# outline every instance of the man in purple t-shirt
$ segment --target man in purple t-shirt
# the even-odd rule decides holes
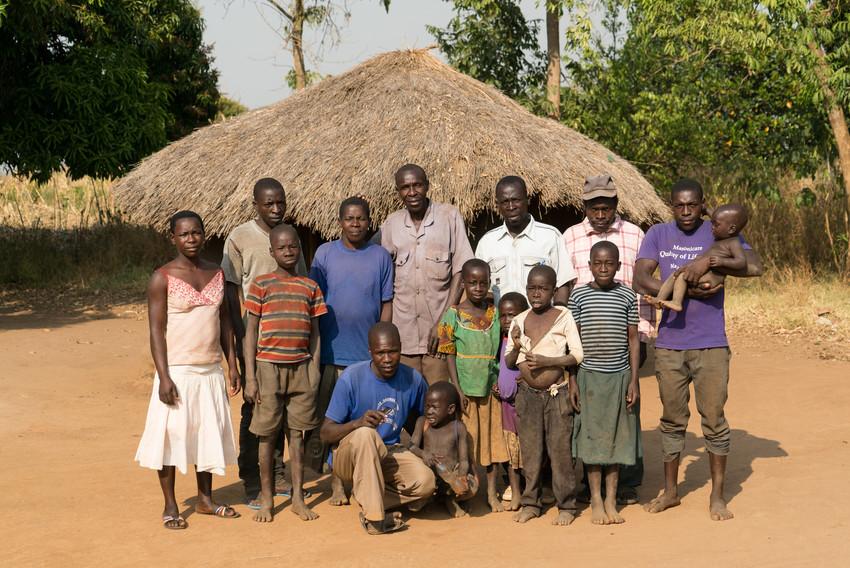
[[[725,331],[724,292],[721,285],[708,289],[697,288],[698,278],[708,270],[708,257],[696,258],[711,247],[713,240],[710,224],[703,221],[704,196],[701,185],[693,180],[683,179],[672,186],[671,201],[674,222],[655,225],[648,231],[639,251],[634,270],[634,289],[640,293],[657,294],[662,282],[676,271],[682,273],[690,287],[681,313],[665,310],[659,325],[655,356],[656,373],[663,409],[660,425],[665,478],[665,491],[645,506],[647,511],[656,513],[679,504],[678,487],[678,470],[689,417],[689,384],[693,382],[696,402],[702,421],[702,428],[709,457],[712,482],[710,501],[710,515],[713,520],[728,520],[734,515],[727,508],[723,490],[727,457],[730,445],[730,429],[724,413],[729,375],[730,352]],[[747,267],[741,271],[722,270],[725,274],[738,277],[759,276],[763,270],[759,256],[744,242]],[[660,280],[653,277],[656,267],[660,268]]]

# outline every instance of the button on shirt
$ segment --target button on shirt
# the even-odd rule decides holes
[[[611,242],[619,248],[621,266],[615,276],[615,280],[632,288],[634,267],[645,233],[636,225],[624,220],[617,216],[609,229],[603,233],[597,232],[586,218],[580,223],[568,228],[563,235],[564,242],[571,255],[572,262],[576,269],[578,276],[575,288],[594,281],[589,267],[590,251],[593,245],[603,240]],[[639,297],[639,320],[638,329],[642,341],[646,341],[653,333],[655,318],[655,309]]]
[[[452,278],[473,255],[466,233],[465,225],[459,211],[453,206],[431,201],[418,230],[406,209],[399,210],[390,215],[381,227],[381,244],[392,256],[395,270],[393,305],[393,323],[399,328],[403,353],[409,355],[420,355],[428,352],[428,339],[430,331],[438,322],[447,303]]]
[[[527,275],[534,266],[543,264],[551,266],[556,272],[558,288],[575,279],[576,275],[571,259],[560,233],[555,227],[536,221],[532,216],[526,227],[515,237],[511,236],[505,224],[486,233],[480,240],[477,246],[475,256],[489,263],[491,271],[491,286],[496,299],[509,292],[517,292],[526,297]]]

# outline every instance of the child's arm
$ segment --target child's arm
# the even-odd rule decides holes
[[[631,376],[626,396],[627,408],[632,410],[638,402],[640,397],[639,381],[640,353],[639,337],[637,325],[628,325],[628,337],[630,368]]]
[[[517,369],[517,360],[520,353],[521,346],[520,343],[521,332],[519,326],[512,322],[509,333],[512,347],[510,351],[506,351],[504,358],[506,366],[510,369],[515,370]]]
[[[460,388],[457,372],[456,361],[456,354],[447,354],[447,363],[450,381],[457,389],[460,397],[463,409],[464,411],[468,406],[469,400]]]
[[[249,312],[248,319],[243,347],[243,352],[245,363],[245,389],[243,395],[245,400],[250,403],[260,404],[261,402],[258,390],[258,385],[256,377],[256,359],[259,327],[260,319],[258,315]]]
[[[321,356],[321,340],[319,324],[319,317],[312,317],[311,320],[310,350],[311,360],[316,366],[318,368]]]
[[[570,353],[559,356],[545,356],[533,353],[526,354],[526,360],[528,363],[529,369],[533,370],[537,368],[554,367],[561,367],[566,368],[576,366],[583,360],[583,352],[578,327],[569,313],[563,324],[564,326],[567,339],[567,349]]]
[[[747,260],[744,253],[744,250],[739,238],[736,236],[724,240],[723,244],[730,256],[721,256],[714,254],[709,257],[709,266],[713,269],[725,269],[739,271],[747,269]]]
[[[468,475],[470,467],[470,461],[467,430],[464,424],[459,420],[457,420],[458,438],[458,445],[457,449],[458,455],[458,473],[462,476]]]
[[[155,271],[149,282],[147,291],[148,299],[149,329],[151,352],[160,383],[159,388],[159,400],[168,405],[174,405],[179,399],[179,394],[174,383],[170,377],[168,364],[166,340],[167,312],[167,277],[159,271]]]
[[[423,443],[424,425],[425,419],[423,415],[417,418],[415,425],[414,431],[410,439],[410,443],[409,450],[420,458],[423,458],[422,443]]]
[[[580,392],[578,387],[576,374],[573,369],[570,369],[569,376],[569,392],[570,402],[575,412],[580,413],[581,412],[580,403]]]
[[[236,362],[236,355],[234,335],[234,331],[229,310],[227,304],[223,302],[220,307],[220,340],[222,348],[227,364],[227,374],[230,387],[229,396],[234,396],[239,392],[240,388],[239,373]]]

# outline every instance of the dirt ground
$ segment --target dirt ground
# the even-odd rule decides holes
[[[452,521],[436,506],[410,518],[408,531],[388,536],[367,536],[357,524],[355,507],[333,508],[328,503],[329,482],[325,477],[308,481],[319,520],[304,524],[288,511],[288,501],[278,502],[276,522],[262,527],[252,521],[244,504],[235,466],[214,482],[216,500],[235,504],[243,518],[232,520],[193,515],[194,476],[179,476],[177,488],[190,526],[187,531],[167,531],[160,527],[161,497],[154,472],[141,469],[133,461],[150,394],[152,372],[143,309],[130,305],[111,311],[54,309],[36,314],[5,303],[0,309],[0,387],[0,535],[0,566],[144,566],[162,563],[171,566],[394,566],[417,565],[594,566],[609,563],[643,566],[808,566],[845,564],[850,554],[850,416],[850,363],[818,360],[765,338],[732,336],[733,357],[728,414],[733,430],[733,453],[730,458],[727,490],[735,519],[721,524],[708,518],[708,465],[694,408],[683,466],[683,505],[658,515],[646,514],[638,505],[624,508],[625,525],[601,527],[591,525],[587,510],[568,528],[549,526],[554,512],[520,527],[506,514],[486,514],[482,499],[475,500],[471,517]],[[639,495],[644,503],[659,491],[662,481],[657,427],[660,407],[651,361],[642,371],[642,416],[647,475]],[[236,424],[239,403],[231,403]]]

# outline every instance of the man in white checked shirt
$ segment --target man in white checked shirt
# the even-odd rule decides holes
[[[583,195],[585,206],[585,220],[567,229],[563,235],[564,244],[572,256],[571,261],[578,275],[576,287],[594,280],[589,267],[590,249],[595,243],[604,240],[616,245],[620,253],[621,267],[614,279],[631,288],[635,261],[645,234],[638,226],[622,219],[616,213],[618,201],[616,188],[611,175],[604,174],[585,179]],[[618,495],[618,502],[623,505],[637,502],[637,487],[641,484],[643,473],[643,459],[639,457],[635,466],[621,468]],[[647,342],[654,327],[655,311],[648,303],[639,300],[640,365],[644,363],[647,353]]]

